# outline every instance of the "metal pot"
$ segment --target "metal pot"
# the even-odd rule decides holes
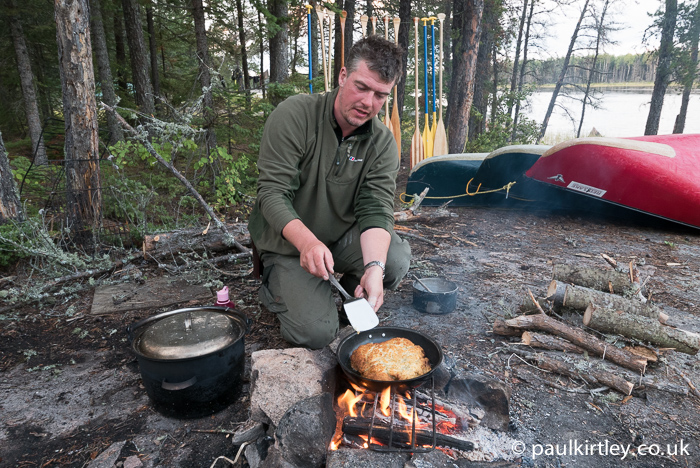
[[[245,315],[233,309],[222,307],[198,307],[165,312],[143,320],[127,327],[132,349],[136,354],[144,386],[156,409],[167,414],[182,417],[198,417],[218,411],[232,403],[239,396],[245,358],[245,335],[248,330],[248,320]]]
[[[413,283],[413,306],[421,312],[433,314],[446,314],[452,312],[456,307],[458,287],[454,282],[441,278],[424,278]]]
[[[434,371],[443,362],[443,355],[440,346],[431,338],[426,335],[411,329],[398,327],[378,327],[359,333],[351,334],[340,342],[337,349],[337,358],[342,370],[351,382],[374,391],[380,391],[390,386],[396,391],[402,391],[413,388],[417,388],[430,379]],[[396,337],[409,339],[416,345],[421,346],[430,363],[431,369],[428,373],[412,379],[393,381],[385,381],[365,378],[351,367],[351,357],[354,351],[360,346],[367,343],[380,343]]]

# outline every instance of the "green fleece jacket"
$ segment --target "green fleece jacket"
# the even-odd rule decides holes
[[[261,144],[258,162],[259,175],[256,202],[249,220],[249,231],[258,251],[287,255],[299,255],[297,249],[281,235],[282,229],[292,220],[299,219],[326,245],[334,244],[353,224],[358,223],[361,231],[377,227],[391,232],[393,228],[393,204],[399,161],[396,144],[390,131],[375,117],[355,134],[347,137],[339,144],[335,129],[339,128],[333,114],[333,106],[338,90],[325,94],[297,95],[289,98],[280,104],[267,119]]]

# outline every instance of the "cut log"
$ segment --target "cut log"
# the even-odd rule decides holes
[[[648,303],[643,305],[639,301],[585,287],[566,284],[560,281],[554,280],[550,284],[547,293],[547,299],[552,300],[554,310],[559,310],[566,308],[581,311],[585,311],[592,302],[600,307],[612,308],[632,314],[656,319],[664,324],[668,320],[668,315],[664,313],[656,306]]]
[[[345,417],[343,421],[342,428],[343,433],[357,436],[361,435],[368,436],[371,420],[368,418],[361,418]],[[455,438],[444,434],[436,433],[436,446],[447,447],[464,451],[472,451],[475,445],[471,442]],[[396,447],[407,448],[410,446],[410,424],[406,425],[401,424],[399,421],[395,421],[396,426],[393,432],[393,445]],[[375,420],[372,434],[372,438],[385,445],[389,444],[390,429],[388,424]],[[432,428],[430,431],[416,430],[416,446],[428,445],[432,446],[433,442],[432,433]],[[408,426],[409,430],[408,433],[404,432]]]
[[[662,325],[656,320],[637,315],[633,315],[622,311],[592,305],[586,309],[583,319],[583,324],[604,333],[613,333],[651,343],[662,347],[673,348],[682,353],[694,355],[700,350],[700,335],[683,330]]]
[[[616,270],[604,270],[592,267],[582,267],[565,264],[558,264],[553,266],[553,272],[552,279],[601,291],[618,294],[624,294],[639,286],[631,283],[628,273]]]
[[[575,364],[561,361],[552,357],[546,356],[542,353],[534,353],[524,350],[510,347],[509,350],[529,361],[533,362],[541,369],[567,376],[580,379],[590,384],[601,384],[617,390],[625,395],[630,395],[634,387],[634,385],[618,375],[601,369],[590,368],[583,371],[577,368]]]
[[[507,326],[502,319],[497,319],[493,322],[492,329],[493,333],[503,336],[521,336],[523,332],[520,329]]]
[[[621,366],[643,374],[646,368],[647,360],[634,355],[618,348],[588,333],[581,329],[573,327],[543,314],[536,315],[525,315],[516,317],[505,321],[505,325],[511,327],[526,330],[538,330],[548,332],[566,339],[572,343]]]
[[[527,331],[522,332],[522,343],[535,348],[560,351],[578,354],[584,354],[585,350],[581,347],[577,346],[566,340],[555,336],[539,333]]]
[[[531,314],[540,313],[540,309],[533,302],[531,297],[527,293],[524,297],[523,301],[519,307],[520,312],[524,314]],[[547,313],[551,312],[552,308],[552,303],[550,300],[543,298],[535,298],[540,307]]]

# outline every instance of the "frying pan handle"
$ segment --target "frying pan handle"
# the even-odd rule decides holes
[[[168,382],[164,380],[162,381],[161,386],[163,389],[172,391],[183,390],[192,386],[197,382],[197,378],[198,377],[194,376],[186,381],[180,382]]]

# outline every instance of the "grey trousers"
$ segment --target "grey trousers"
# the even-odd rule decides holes
[[[337,334],[339,327],[338,312],[330,283],[308,273],[300,265],[299,256],[286,256],[265,252],[261,256],[264,268],[261,287],[259,292],[260,302],[279,317],[282,337],[290,343],[315,349],[322,348],[331,342]],[[334,259],[334,272],[343,273],[340,283],[349,294],[353,294],[364,272],[364,266],[360,243],[360,232],[356,225],[348,231],[341,239],[329,247]],[[410,267],[411,250],[408,243],[393,232],[387,258],[384,285],[385,289],[396,289]]]

